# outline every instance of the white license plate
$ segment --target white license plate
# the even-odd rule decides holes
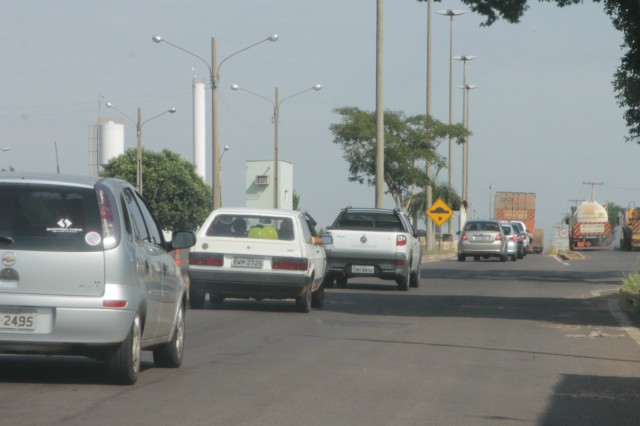
[[[27,310],[13,309],[9,310],[5,309],[0,309],[0,329],[29,330],[33,330],[36,328],[37,320],[37,314],[35,310]]]
[[[232,266],[235,267],[260,268],[263,268],[263,260],[261,259],[245,258],[234,258],[232,261]]]
[[[351,268],[351,273],[368,274],[374,274],[375,270],[374,266],[362,265],[352,265]]]

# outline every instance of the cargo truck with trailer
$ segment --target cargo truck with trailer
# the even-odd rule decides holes
[[[522,222],[526,225],[529,242],[525,245],[528,247],[528,252],[534,252],[538,253],[542,252],[544,233],[535,229],[535,213],[536,193],[528,192],[501,192],[499,191],[495,193],[495,219],[502,221],[517,221]],[[541,237],[542,241],[536,241]]]
[[[623,212],[621,212],[620,223],[622,230],[621,250],[631,251],[640,249],[640,207],[636,207],[630,204],[627,210]]]

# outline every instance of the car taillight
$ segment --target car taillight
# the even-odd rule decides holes
[[[292,270],[305,271],[308,269],[308,258],[276,257],[272,258],[272,269],[288,270]]]
[[[107,308],[120,309],[126,307],[129,303],[125,300],[104,300],[103,303],[103,307]]]
[[[407,237],[404,235],[400,235],[402,234],[398,235],[397,234],[396,242],[396,246],[405,246],[407,243]]]
[[[189,265],[208,266],[214,266],[219,267],[223,266],[224,262],[224,254],[208,253],[195,253],[191,252],[193,253],[189,253]]]
[[[495,240],[496,241],[502,241],[503,239],[503,238],[502,234],[497,234]]]
[[[509,239],[509,241],[516,242],[517,240],[514,236],[510,236]]]
[[[461,238],[462,241],[467,241],[468,239],[468,238],[466,233],[462,233]]]
[[[112,206],[116,204],[104,188],[97,187],[95,188],[98,203],[102,232],[103,245],[105,249],[110,249],[116,247],[119,242],[119,234],[118,223],[114,216],[114,212]]]

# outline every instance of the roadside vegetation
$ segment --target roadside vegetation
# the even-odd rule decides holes
[[[631,310],[637,314],[640,314],[640,273],[634,272],[623,277],[623,284],[620,290],[620,302],[624,310]]]

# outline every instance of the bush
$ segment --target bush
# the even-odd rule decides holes
[[[623,282],[622,291],[629,293],[636,295],[640,295],[640,273],[637,272],[630,274],[623,277]]]

